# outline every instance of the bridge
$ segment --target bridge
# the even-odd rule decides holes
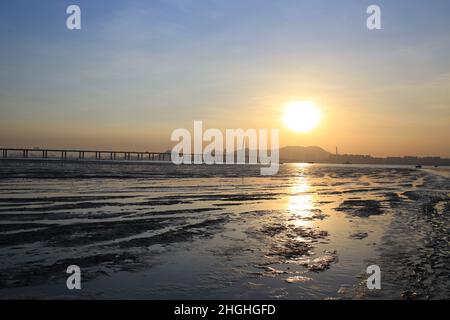
[[[1,147],[2,155],[1,159],[35,159],[46,160],[44,159],[53,160],[57,159],[60,160],[108,160],[112,161],[116,160],[155,161],[164,161],[168,162],[171,161],[171,153],[132,151],[118,151],[96,150],[80,150],[52,149],[30,148],[7,148]]]

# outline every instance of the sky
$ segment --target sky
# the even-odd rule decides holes
[[[89,148],[122,150],[163,151],[175,145],[170,140],[171,132],[178,128],[193,129],[193,120],[202,120],[205,128],[268,128],[280,128],[280,145],[319,146],[331,152],[338,146],[340,153],[369,154],[376,156],[398,156],[409,155],[450,157],[450,1],[444,0],[344,0],[340,1],[258,0],[158,0],[127,1],[101,0],[77,1],[45,0],[39,1],[7,0],[0,3],[0,146],[17,147]],[[321,109],[322,119],[317,128],[304,134],[292,131],[282,122],[284,105],[297,100],[313,101]],[[72,4],[80,5],[82,29],[70,31],[66,27],[66,7]],[[382,30],[368,30],[366,7],[375,3],[381,7]]]

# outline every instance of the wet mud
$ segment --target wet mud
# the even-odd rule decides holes
[[[258,168],[151,165],[132,165],[11,162],[0,165],[0,299],[65,297],[66,267],[74,263],[83,269],[84,297],[113,298],[191,298],[338,299],[449,299],[449,252],[450,178],[424,171],[401,167],[336,166],[314,165],[283,165],[278,176],[260,177]],[[376,263],[382,270],[382,291],[372,292],[365,287],[365,267]],[[121,283],[121,291],[114,290],[116,283]]]

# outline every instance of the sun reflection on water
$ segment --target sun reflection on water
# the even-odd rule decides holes
[[[305,173],[305,169],[307,165],[303,166],[299,165],[300,175],[296,177],[291,188],[291,194],[287,205],[287,209],[293,216],[294,221],[295,225],[300,226],[310,226],[315,207],[314,206],[313,195],[311,192],[311,187],[310,182],[308,178]]]

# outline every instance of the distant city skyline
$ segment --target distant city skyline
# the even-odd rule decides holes
[[[30,1],[18,0],[3,3],[0,17],[0,146],[164,151],[174,147],[169,135],[177,128],[191,128],[193,120],[202,120],[208,128],[280,128],[280,146],[319,146],[333,153],[337,145],[341,154],[369,154],[375,157],[398,156],[431,156],[450,157],[450,22],[450,2],[445,0],[421,1],[417,0],[337,1],[251,0],[229,1],[168,0],[162,1]],[[285,106],[294,101],[313,101],[321,113],[320,121],[310,132],[297,132],[283,122]],[[70,31],[66,28],[66,7],[74,3],[80,6],[82,13],[82,29]],[[382,11],[382,30],[368,30],[366,7],[378,4]]]

